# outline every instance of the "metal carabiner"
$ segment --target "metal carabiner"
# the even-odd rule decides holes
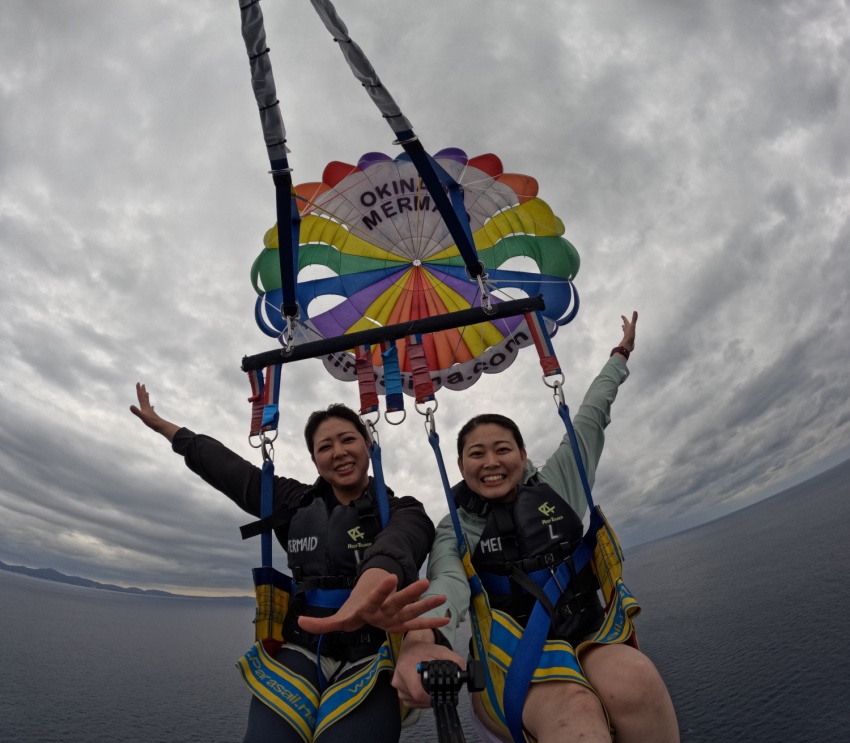
[[[434,404],[433,408],[427,406],[424,411],[419,409],[419,403],[415,403],[414,406],[417,412],[421,415],[427,416],[434,413],[438,408],[438,401],[435,397],[433,400],[428,402],[433,402]]]
[[[565,405],[565,400],[563,388],[563,383],[564,379],[562,374],[560,380],[556,381],[552,384],[550,384],[546,381],[546,377],[542,377],[545,385],[553,389],[553,398],[558,406]]]
[[[434,414],[436,407],[433,410],[429,408],[424,412],[425,418],[425,428],[428,433],[429,437],[435,433],[435,418]]]
[[[267,461],[274,462],[274,447],[273,445],[274,439],[271,439],[264,435],[261,444],[263,461]]]
[[[487,283],[488,275],[485,273],[475,276],[480,290],[481,304],[482,309],[488,314],[492,314],[495,310],[492,304],[492,298]]]
[[[362,417],[361,418],[369,433],[370,443],[380,447],[379,435],[375,424],[380,418],[380,413],[378,413],[378,417],[376,421],[369,420]]]

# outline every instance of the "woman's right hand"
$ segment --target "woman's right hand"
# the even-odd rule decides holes
[[[450,649],[436,643],[431,629],[408,632],[401,647],[392,680],[392,685],[398,692],[399,700],[409,708],[427,708],[431,706],[430,696],[423,688],[418,668],[421,661],[448,660],[456,663],[464,670],[467,661]]]
[[[152,404],[151,406],[149,395],[144,384],[136,383],[136,389],[139,406],[131,405],[129,410],[144,423],[149,428],[162,435],[170,442],[173,440],[174,436],[181,427],[166,420],[157,414]]]

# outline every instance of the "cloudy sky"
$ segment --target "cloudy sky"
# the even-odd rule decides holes
[[[615,407],[595,493],[627,546],[704,521],[786,487],[850,456],[850,259],[850,4],[845,0],[655,0],[588,3],[432,0],[426,3],[338,2],[338,9],[429,151],[459,146],[472,155],[496,152],[508,171],[532,174],[581,255],[579,317],[555,337],[573,409],[620,336],[620,315],[639,309],[637,349]],[[274,218],[274,196],[234,0],[201,2],[8,0],[0,24],[0,560],[128,585],[198,593],[247,593],[260,545],[240,542],[237,526],[251,519],[194,477],[167,445],[129,413],[136,381],[146,382],[161,415],[216,438],[258,462],[247,441],[249,387],[240,367],[241,357],[275,347],[254,325],[249,269]],[[377,151],[397,155],[392,136],[307,2],[265,1],[266,28],[297,182],[319,180],[325,163]],[[470,414],[495,408],[520,422],[533,460],[543,461],[564,432],[530,349],[511,368],[463,392],[442,391],[437,421],[450,462],[453,434]],[[307,413],[337,400],[356,405],[356,388],[332,379],[317,360],[286,366],[277,469],[308,481],[315,475],[299,437]],[[414,414],[398,429],[381,428],[385,467],[395,491],[418,495],[436,520],[446,511],[420,417]]]

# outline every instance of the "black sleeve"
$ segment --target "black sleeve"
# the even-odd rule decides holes
[[[359,567],[359,572],[371,568],[380,568],[397,575],[400,589],[419,579],[419,571],[429,553],[435,534],[435,528],[423,505],[413,497],[408,496],[400,497],[389,496],[390,516],[388,524],[376,537],[373,545],[365,552],[363,561]]]
[[[187,467],[215,489],[223,493],[245,511],[257,517],[261,515],[261,469],[250,463],[211,437],[196,434],[184,427],[176,433],[172,443],[172,451],[183,456]],[[295,480],[276,476],[274,488],[274,512],[282,511],[299,501],[301,496],[310,486]]]

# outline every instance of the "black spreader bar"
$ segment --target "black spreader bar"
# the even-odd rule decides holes
[[[545,303],[542,295],[493,304],[489,311],[478,307],[393,325],[357,332],[297,345],[289,353],[283,348],[243,357],[241,369],[246,372],[278,364],[283,364],[310,358],[318,358],[334,353],[343,352],[363,344],[375,345],[381,342],[396,340],[416,333],[424,334],[491,321],[545,309]]]

